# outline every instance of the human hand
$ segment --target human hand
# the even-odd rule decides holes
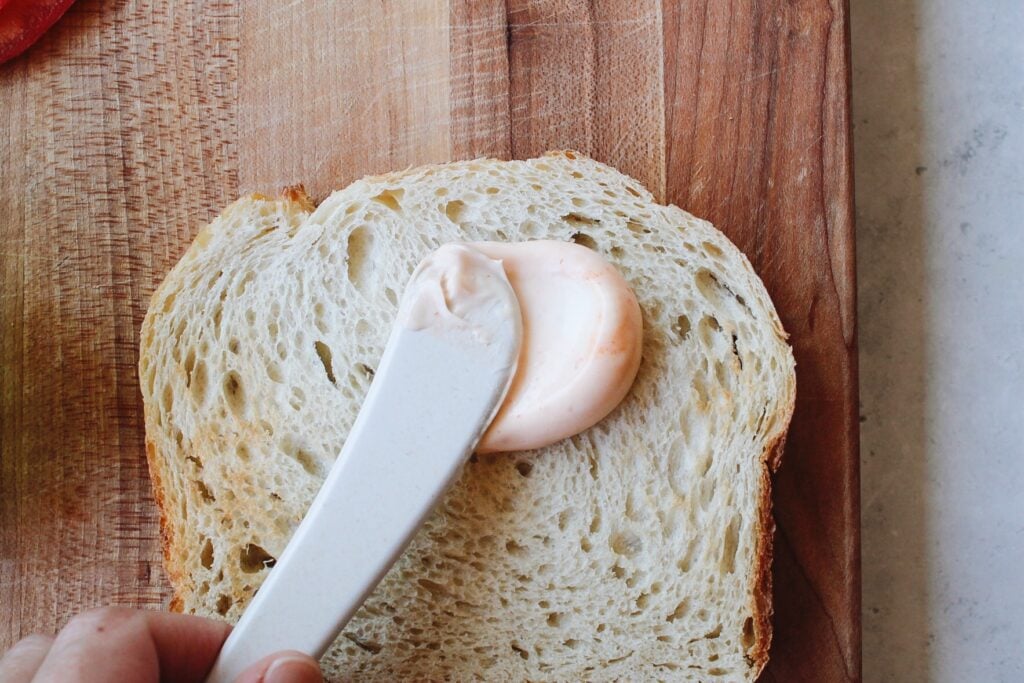
[[[0,659],[0,683],[186,683],[202,683],[230,630],[227,624],[194,616],[110,607],[92,610],[76,616],[54,637],[36,635],[27,637],[16,644]],[[268,656],[242,673],[235,683],[322,683],[323,679],[316,661],[303,653],[285,651]]]

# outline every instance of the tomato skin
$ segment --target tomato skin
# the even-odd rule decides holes
[[[74,0],[0,0],[0,64],[5,62],[19,55],[27,49],[66,12]]]

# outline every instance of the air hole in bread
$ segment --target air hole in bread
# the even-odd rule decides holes
[[[269,379],[276,383],[283,383],[283,374],[280,366],[277,362],[269,361],[266,366],[266,372]]]
[[[695,376],[691,382],[691,386],[696,394],[696,400],[701,407],[706,410],[708,405],[710,404],[710,395],[705,384],[702,379]]]
[[[633,233],[637,235],[641,235],[650,234],[651,230],[647,228],[642,224],[634,220],[627,221],[627,228]]]
[[[756,641],[754,630],[753,618],[749,616],[743,622],[741,641],[743,648],[749,651],[754,645]]]
[[[229,408],[237,416],[241,415],[245,412],[246,400],[244,390],[242,384],[240,375],[234,371],[230,371],[226,376],[223,385],[223,394]]]
[[[397,307],[398,303],[398,298],[395,290],[386,287],[385,291],[385,295],[387,299],[391,305]]]
[[[291,387],[291,396],[289,399],[289,404],[293,410],[297,412],[301,410],[305,402],[305,393],[300,387]]]
[[[696,274],[694,278],[696,287],[707,301],[717,308],[723,305],[722,295],[728,290],[710,270],[701,268]]]
[[[252,543],[247,543],[241,550],[239,556],[239,563],[243,572],[248,573],[255,573],[261,571],[266,568],[272,568],[276,563],[276,558],[269,553],[259,545]]]
[[[531,238],[537,236],[541,229],[539,224],[535,221],[529,219],[522,222],[519,227],[519,230],[522,235],[527,238]]]
[[[686,340],[689,336],[691,329],[691,324],[688,316],[682,314],[677,317],[675,322],[671,326],[673,333],[681,340]]]
[[[308,473],[314,476],[319,476],[321,473],[321,469],[315,457],[307,451],[300,448],[295,451],[294,458],[303,468]]]
[[[361,290],[365,284],[366,270],[370,263],[373,244],[373,235],[367,227],[358,227],[353,230],[348,237],[346,250],[347,276],[350,283],[357,289]]]
[[[611,569],[611,573],[618,579],[624,578],[626,574],[626,570],[619,564],[615,564]]]
[[[705,634],[703,638],[708,639],[712,640],[719,638],[722,632],[722,625],[718,624],[715,628]]]
[[[677,604],[673,612],[666,617],[667,622],[671,623],[686,616],[689,611],[689,598],[685,598]]]
[[[617,555],[623,555],[627,557],[631,557],[643,550],[643,541],[632,531],[617,531],[611,535],[608,544],[611,548],[611,552]]]
[[[235,292],[237,296],[242,296],[248,287],[255,279],[255,273],[251,271],[246,271],[238,281],[235,287]]]
[[[195,480],[195,483],[198,490],[202,499],[206,502],[215,502],[215,498],[209,489],[203,481],[199,480]]]
[[[327,333],[326,325],[324,319],[325,307],[322,302],[317,302],[313,307],[314,319],[314,323],[321,333]]]
[[[200,562],[202,567],[206,569],[211,569],[213,565],[214,546],[210,538],[205,538],[200,555]]]
[[[384,205],[393,211],[402,213],[401,201],[404,195],[404,189],[398,188],[391,188],[383,191],[372,198],[372,200]]]
[[[333,368],[332,360],[333,356],[331,348],[323,341],[317,340],[314,345],[318,357],[322,365],[327,378],[332,385],[336,385],[337,383]]]
[[[686,573],[690,571],[697,546],[697,539],[692,539],[689,543],[686,550],[683,555],[677,563],[677,567],[681,572]]]
[[[707,510],[712,502],[716,488],[712,478],[705,478],[701,480],[699,487],[699,496],[700,506],[702,510]]]
[[[711,242],[705,241],[701,243],[701,245],[704,251],[711,257],[717,260],[721,260],[725,254],[718,246]]]
[[[559,628],[562,626],[565,615],[560,612],[552,612],[547,615],[546,621],[548,626],[555,628]]]
[[[738,349],[738,336],[735,334],[731,334],[731,348],[732,352],[736,359],[740,370],[743,371],[743,360],[741,355]]]
[[[207,389],[207,373],[205,361],[200,360],[196,363],[194,371],[191,376],[190,392],[194,400],[197,404],[201,405],[205,402]]]
[[[216,613],[222,616],[226,616],[233,604],[232,598],[230,596],[221,594],[217,599],[215,605]]]
[[[590,553],[593,547],[592,543],[587,537],[583,537],[580,542],[581,550],[586,553]]]
[[[276,339],[280,332],[280,327],[276,321],[273,320],[267,323],[267,330],[268,336],[272,339]]]
[[[508,540],[505,545],[506,552],[510,555],[515,556],[525,556],[527,552],[527,548],[514,540]]]
[[[731,385],[731,375],[726,368],[723,362],[715,360],[715,373],[716,379],[720,387],[727,388]]]
[[[521,461],[515,464],[515,468],[522,477],[527,478],[531,475],[534,466],[531,462]]]
[[[569,638],[562,642],[564,646],[570,649],[575,649],[579,645],[579,641],[577,639],[573,639]]]
[[[568,527],[569,522],[571,518],[571,511],[567,509],[561,511],[558,515],[557,522],[558,529],[561,531],[565,531]]]
[[[728,670],[724,669],[720,667],[713,667],[715,668],[708,669],[707,673],[712,676],[723,676],[729,673]]]
[[[378,654],[382,649],[382,645],[373,641],[362,639],[351,633],[343,633],[344,637],[349,640],[362,650],[374,655]]]
[[[609,252],[612,257],[617,260],[622,259],[625,255],[625,251],[622,247],[618,246],[614,246],[610,248]]]
[[[456,224],[460,224],[462,223],[466,205],[462,200],[451,200],[445,204],[444,212],[450,221]]]
[[[716,333],[721,331],[722,329],[720,322],[715,316],[709,315],[705,315],[702,319],[700,324],[702,328],[702,336],[706,344],[710,346],[712,344],[711,333]]]
[[[597,250],[598,246],[593,237],[583,232],[575,232],[570,236],[571,241],[577,244],[592,250]]]
[[[244,316],[247,324],[251,325],[255,324],[256,316],[255,311],[251,309],[246,309]]]
[[[732,574],[735,572],[738,547],[739,529],[739,517],[734,515],[725,531],[723,540],[722,557],[720,564],[720,570],[727,573]]]
[[[576,212],[572,212],[562,216],[561,219],[570,225],[575,227],[582,226],[590,226],[600,222],[596,219],[594,219]]]
[[[650,597],[649,593],[641,593],[636,599],[635,603],[638,609],[642,610],[646,609],[649,603]]]
[[[375,369],[363,363],[358,363],[357,367],[362,374],[368,379],[372,380],[375,375]]]
[[[627,495],[625,503],[625,513],[627,518],[634,521],[638,520],[640,516],[640,511],[636,501],[636,492],[630,491]]]
[[[173,387],[169,384],[164,386],[161,399],[161,406],[165,414],[166,413],[170,413],[173,407],[174,400]]]
[[[511,643],[511,649],[517,653],[522,659],[527,660],[529,659],[529,652],[525,649],[516,643]]]
[[[448,597],[450,594],[449,590],[444,585],[428,579],[423,578],[416,581],[423,588],[433,595],[443,597]]]

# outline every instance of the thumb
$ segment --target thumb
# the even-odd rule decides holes
[[[323,678],[317,661],[306,654],[296,651],[284,651],[269,655],[247,669],[236,679],[234,683],[323,683]]]

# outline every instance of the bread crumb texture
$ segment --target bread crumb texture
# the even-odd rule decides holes
[[[637,181],[574,153],[556,153],[526,161],[479,160],[426,167],[358,181],[315,207],[294,188],[286,199],[242,198],[205,228],[153,296],[142,330],[140,370],[150,466],[162,515],[167,569],[182,611],[236,621],[280,554],[346,439],[383,350],[403,287],[421,257],[451,241],[557,239],[574,241],[598,251],[620,269],[639,297],[645,329],[642,366],[629,396],[607,419],[576,437],[537,451],[473,457],[443,502],[325,656],[324,667],[333,680],[570,681],[751,681],[765,663],[770,631],[762,599],[770,558],[767,459],[787,428],[795,396],[794,361],[772,303],[745,256],[711,225],[673,206],[660,206]]]

